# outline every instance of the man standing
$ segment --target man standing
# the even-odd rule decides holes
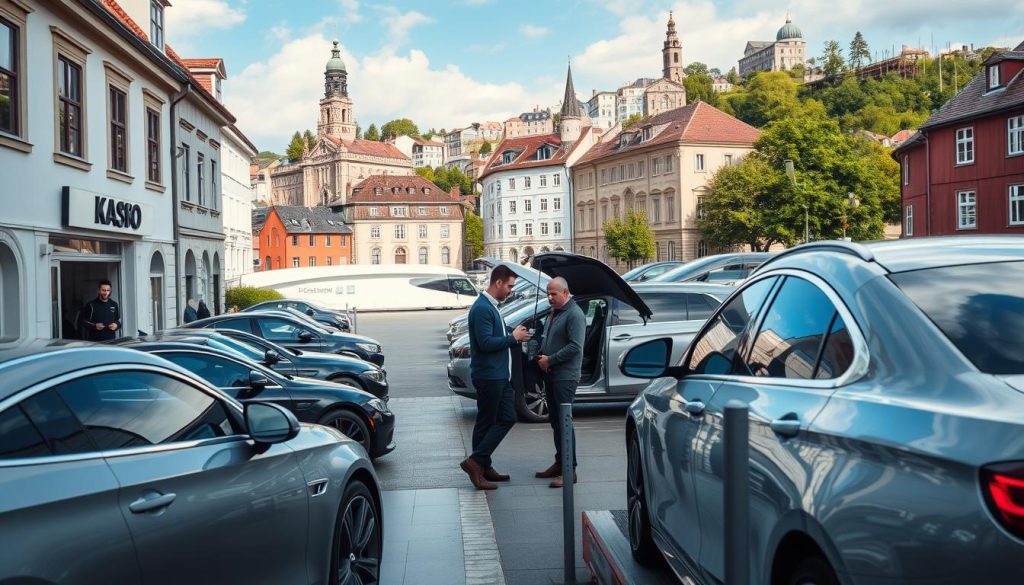
[[[101,280],[98,287],[98,297],[85,305],[82,310],[81,315],[82,324],[86,334],[86,339],[93,341],[105,341],[115,339],[117,330],[121,327],[121,313],[117,302],[110,298],[112,290],[112,286],[110,280]]]
[[[465,471],[476,489],[491,490],[498,488],[492,481],[507,481],[509,476],[496,472],[492,466],[491,455],[515,423],[514,390],[511,383],[511,348],[518,343],[530,339],[530,333],[521,325],[509,335],[497,305],[508,297],[517,277],[506,265],[497,265],[491,271],[488,288],[477,298],[469,312],[468,318],[470,342],[471,380],[477,391],[478,410],[472,438],[473,453],[460,463],[460,467]]]
[[[555,462],[549,468],[534,475],[539,478],[555,478],[549,485],[553,488],[563,488],[562,469],[562,414],[560,404],[572,404],[581,375],[582,351],[586,327],[586,318],[578,304],[573,301],[565,278],[557,277],[551,280],[547,287],[547,295],[552,311],[545,328],[538,359],[538,366],[544,374],[544,384],[555,445]],[[575,434],[573,430],[573,482],[576,482],[576,461]]]

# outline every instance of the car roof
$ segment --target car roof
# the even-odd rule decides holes
[[[722,284],[714,284],[699,282],[643,282],[633,284],[633,288],[640,294],[658,292],[687,293],[703,293],[710,294],[719,298],[724,298],[730,295],[736,288],[735,286]]]

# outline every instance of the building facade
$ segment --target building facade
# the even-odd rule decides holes
[[[776,41],[748,41],[744,51],[744,55],[739,61],[738,73],[742,76],[750,72],[767,71],[787,71],[798,65],[804,65],[806,60],[806,43],[799,28],[794,25],[787,14],[786,23],[777,31]]]
[[[414,168],[427,167],[437,168],[444,165],[444,144],[431,140],[417,139],[413,145],[411,157]]]
[[[521,133],[517,136],[527,136],[551,134],[554,130],[553,118],[550,109],[540,110],[539,106],[534,108],[532,112],[522,112],[519,117],[522,123],[522,128]]]
[[[569,167],[573,177],[574,251],[600,259],[621,270],[626,265],[609,256],[603,225],[612,218],[625,218],[628,209],[643,211],[654,233],[656,251],[653,260],[690,260],[709,253],[697,225],[703,199],[710,195],[708,183],[718,168],[735,164],[752,150],[760,131],[703,102],[697,102],[650,118],[628,129],[605,137]]]
[[[342,213],[326,207],[272,206],[267,211],[256,238],[261,256],[260,266],[263,271],[290,268],[341,265],[352,263],[352,229],[345,224]]]
[[[333,205],[332,209],[343,212],[345,221],[352,228],[354,245],[352,262],[358,264],[428,264],[461,267],[464,236],[464,220],[463,209],[458,192],[448,193],[418,175],[377,175],[364,180],[354,187],[344,203]]]
[[[616,112],[616,92],[599,92],[593,89],[591,98],[587,103],[587,110],[593,127],[605,130],[613,127],[617,121]]]
[[[227,284],[235,283],[243,275],[253,271],[252,211],[254,198],[254,190],[251,184],[249,172],[251,162],[257,154],[257,149],[236,126],[232,125],[222,131],[223,142],[222,146],[223,156],[221,184],[223,195],[223,209],[225,244],[225,280]]]
[[[897,147],[893,153],[901,168],[903,226],[902,237],[989,234],[1024,234],[1024,78],[1024,42],[1011,51],[994,54],[984,64],[983,69],[955,96],[925,122],[917,133]]]

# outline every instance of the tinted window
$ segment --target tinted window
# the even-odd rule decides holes
[[[731,365],[735,357],[740,336],[763,303],[776,280],[775,278],[766,278],[747,287],[726,306],[721,311],[693,344],[693,350],[687,368],[695,374],[725,374],[731,372]]]
[[[688,317],[689,320],[706,320],[712,315],[714,310],[722,303],[716,299],[707,295],[690,293],[686,295],[687,299]]]
[[[854,353],[852,341],[849,330],[842,318],[838,313],[834,316],[834,320],[815,373],[815,378],[824,379],[839,377],[849,368],[853,361]]]
[[[24,412],[47,442],[51,451],[58,455],[90,452],[96,450],[96,445],[92,443],[79,422],[75,418],[61,399],[52,389],[38,394],[22,402],[21,406]]]
[[[215,322],[211,325],[215,329],[228,329],[237,330],[249,333],[253,332],[252,331],[249,319],[229,319]]]
[[[713,269],[695,280],[709,282],[730,282],[745,278],[748,272],[742,263],[733,263]]]
[[[978,369],[986,373],[1007,375],[1024,374],[1024,262],[993,263],[945,267],[895,274],[889,277],[937,326]]]
[[[469,280],[461,278],[454,278],[449,280],[453,292],[457,292],[462,295],[473,296],[477,296],[477,290]]]
[[[297,341],[300,333],[306,329],[283,319],[271,318],[262,318],[257,320],[258,325],[264,338],[270,341],[284,341],[286,342]]]
[[[687,320],[687,313],[686,294],[674,293],[641,293],[640,295],[645,304],[650,308],[653,314],[650,320],[659,322],[680,321]],[[634,310],[631,312],[636,315],[637,321],[640,321],[638,313]]]
[[[237,340],[226,335],[216,339],[211,339],[207,340],[208,346],[219,350],[228,352],[230,354],[236,354],[244,358],[257,362],[262,361],[265,357],[265,352],[256,348],[249,344]]]
[[[824,292],[808,281],[788,276],[766,313],[765,318],[753,344],[746,362],[747,371],[741,373],[748,375],[782,378],[809,379],[813,377],[819,350],[836,314],[836,309]]]
[[[51,454],[42,437],[25,416],[19,406],[13,406],[0,414],[0,459],[11,459],[42,456]]]
[[[410,280],[410,283],[417,287],[436,291],[449,292],[449,285],[447,277],[423,277],[421,278],[414,278]]]
[[[207,381],[214,386],[222,388],[249,387],[249,375],[250,369],[217,356],[192,353],[160,353],[162,357],[194,373]]]
[[[198,389],[165,375],[149,372],[127,371],[85,377],[58,386],[57,391],[85,427],[87,432],[100,449],[153,445],[229,435],[236,432],[222,404]]]

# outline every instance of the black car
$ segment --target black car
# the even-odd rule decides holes
[[[252,334],[290,349],[317,351],[352,356],[382,366],[384,361],[381,345],[375,340],[359,335],[329,331],[311,322],[285,312],[277,311],[226,314],[199,320],[186,324],[183,328],[235,329]]]
[[[319,323],[327,325],[345,332],[351,331],[351,323],[349,318],[344,312],[331,310],[305,301],[284,299],[280,300],[266,301],[244,308],[241,312],[249,312],[271,310],[293,309],[301,312],[309,316]]]
[[[396,446],[393,440],[395,418],[384,401],[362,390],[336,383],[297,377],[288,377],[262,366],[235,353],[199,343],[200,337],[180,336],[180,341],[148,341],[143,338],[120,340],[118,345],[157,355],[197,375],[230,396],[242,402],[256,400],[278,404],[294,413],[299,421],[334,427],[363,446],[371,458],[376,458],[393,450]]]

